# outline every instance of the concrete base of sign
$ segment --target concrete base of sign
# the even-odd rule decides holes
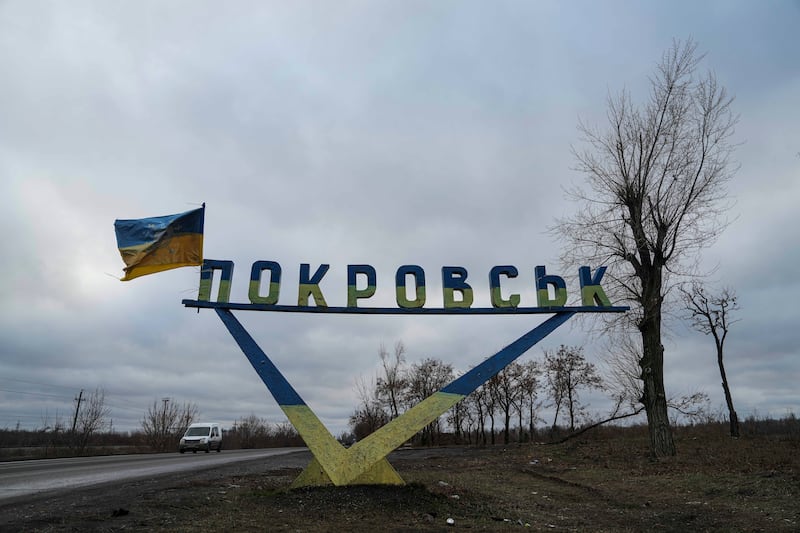
[[[388,461],[385,458],[380,461],[354,479],[349,485],[405,485],[404,481]],[[334,485],[333,481],[328,477],[318,460],[315,457],[302,473],[292,483],[291,488],[297,488],[309,486],[317,486]]]

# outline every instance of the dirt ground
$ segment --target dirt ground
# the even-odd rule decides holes
[[[558,445],[529,444],[487,447],[452,447],[397,451],[389,459],[408,484],[404,486],[323,487],[288,490],[289,485],[311,458],[307,451],[292,455],[289,467],[276,468],[271,460],[235,465],[209,471],[85,490],[54,498],[39,498],[0,508],[0,531],[443,531],[448,529],[562,531],[800,531],[800,439],[796,436],[752,436],[735,439],[680,428],[676,435],[679,457],[654,462],[648,456],[644,432],[600,432]]]

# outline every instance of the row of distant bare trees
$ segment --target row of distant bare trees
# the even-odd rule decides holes
[[[52,421],[46,414],[43,420],[43,429],[50,437],[51,446],[66,446],[77,454],[83,454],[96,434],[112,431],[111,409],[106,403],[104,388],[97,388],[88,394],[82,389],[74,399],[72,411],[69,422],[58,416]],[[197,417],[198,407],[193,403],[178,404],[167,397],[160,401],[154,400],[141,421],[141,427],[146,445],[157,451],[164,451],[175,447],[177,440]]]
[[[498,431],[502,431],[504,443],[509,443],[515,437],[520,440],[532,438],[541,419],[540,413],[544,405],[552,407],[554,412],[552,427],[557,428],[561,416],[566,422],[565,426],[573,432],[577,424],[587,419],[586,407],[580,400],[580,391],[602,388],[603,382],[595,365],[586,361],[581,348],[561,345],[557,350],[545,351],[543,359],[523,362],[513,362],[442,416],[423,428],[414,438],[416,444],[427,445],[436,444],[446,426],[458,442],[494,443]],[[350,428],[356,440],[365,437],[448,384],[456,377],[452,365],[433,358],[426,358],[419,362],[407,364],[405,345],[401,342],[397,342],[392,355],[383,345],[378,353],[382,364],[381,373],[369,382],[363,379],[357,385],[360,403],[350,418]],[[515,424],[518,435],[511,435]]]
[[[70,426],[59,416],[52,422],[45,417],[43,429],[35,433],[47,438],[47,447],[67,447],[75,454],[83,454],[91,442],[98,439],[101,433],[111,431],[110,409],[105,402],[105,394],[103,388],[99,388],[87,395],[82,390],[75,398]],[[154,451],[168,451],[176,449],[179,439],[197,418],[199,410],[197,404],[190,402],[180,403],[168,397],[153,401],[143,416],[140,429],[136,436],[137,445],[143,445]],[[225,448],[251,448],[302,445],[302,440],[288,421],[274,423],[253,414],[237,419],[232,428],[225,428]]]

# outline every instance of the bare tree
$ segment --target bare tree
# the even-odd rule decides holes
[[[486,431],[485,425],[487,414],[487,399],[490,395],[486,386],[482,385],[472,392],[467,398],[470,407],[470,411],[475,413],[476,439],[476,444],[480,443],[487,444]]]
[[[111,411],[110,407],[105,405],[105,391],[101,388],[96,388],[84,402],[78,413],[77,432],[78,441],[77,442],[79,451],[82,452],[86,449],[92,436],[107,426]]]
[[[177,438],[181,437],[195,420],[198,414],[198,406],[194,403],[186,402],[178,407],[178,415],[173,427],[173,436]]]
[[[53,420],[51,421],[49,414],[46,410],[42,415],[42,428],[41,430],[43,437],[47,436],[44,440],[44,451],[45,457],[47,457],[48,451],[48,446],[52,446],[55,455],[57,455],[57,449],[63,439],[64,436],[67,435],[66,426],[62,418],[59,414],[57,409]]]
[[[464,433],[464,425],[467,424],[467,435],[469,436],[471,418],[470,417],[470,403],[463,399],[456,404],[446,413],[446,420],[452,429],[454,434],[455,440],[457,444],[462,442],[462,436]]]
[[[570,431],[575,431],[575,421],[580,415],[583,409],[579,400],[579,389],[586,388],[601,388],[602,381],[594,365],[586,361],[581,348],[561,345],[557,351],[544,350],[545,360],[545,373],[549,390],[554,402],[555,410],[553,425],[555,431],[560,408],[564,407],[568,411],[570,423]]]
[[[488,417],[490,422],[490,441],[493,446],[496,442],[495,419],[498,409],[498,405],[496,399],[498,395],[494,389],[497,387],[497,382],[494,378],[490,378],[478,389],[483,391],[479,398],[483,407],[483,414]],[[486,443],[486,439],[484,437],[484,444]]]
[[[268,421],[264,418],[259,417],[252,412],[249,416],[237,419],[231,432],[234,437],[238,440],[239,447],[243,449],[250,449],[260,447],[266,447],[273,436],[272,430]]]
[[[527,411],[528,425],[529,434],[531,441],[534,437],[535,431],[535,426],[538,418],[536,414],[542,403],[538,400],[539,386],[539,379],[541,375],[541,369],[539,363],[534,359],[522,364],[523,370],[519,385],[521,390],[520,402],[518,407],[520,419],[520,431],[522,431],[522,421],[523,411]]]
[[[97,432],[103,429],[107,423],[106,420],[110,413],[110,408],[105,405],[105,394],[103,389],[97,388],[94,392],[87,396],[84,395],[84,390],[81,390],[79,394],[74,400],[74,404],[72,422],[72,427],[70,433],[70,447],[74,447],[78,449],[78,453],[82,453],[88,445],[90,438]]]
[[[142,421],[142,429],[146,441],[150,447],[157,451],[165,451],[176,446],[178,440],[197,416],[198,410],[197,405],[193,403],[186,403],[180,405],[168,398],[161,398],[161,406],[156,399],[149,408]]]
[[[405,403],[409,406],[415,405],[424,400],[448,384],[453,378],[453,369],[451,365],[434,358],[426,358],[422,362],[413,364],[408,373],[408,385],[405,391]],[[436,440],[440,431],[439,419],[437,418],[420,431],[421,443],[425,445],[433,444]]]
[[[475,434],[475,442],[477,445],[479,441],[480,429],[478,426],[479,418],[478,411],[476,408],[477,403],[472,399],[470,395],[456,405],[463,406],[463,414],[461,418],[462,428],[464,428],[463,434],[467,436],[467,444],[473,444],[472,437]]]
[[[379,377],[376,382],[377,394],[378,398],[389,408],[390,417],[393,419],[399,417],[399,408],[402,395],[407,383],[404,366],[405,360],[405,347],[401,340],[395,344],[393,357],[390,357],[389,353],[383,344],[381,345],[379,354],[383,369],[383,375]]]
[[[636,338],[629,329],[618,328],[607,336],[604,343],[606,347],[604,361],[605,365],[604,380],[606,392],[615,399],[617,404],[627,406],[633,411],[639,411],[637,406],[641,405],[641,399],[644,393],[639,362],[642,358],[641,337]]]
[[[283,421],[274,425],[274,434],[275,444],[280,447],[293,446],[301,446],[305,444],[302,438],[289,420],[283,420]]]
[[[365,438],[390,421],[388,413],[377,403],[360,404],[349,418],[349,426],[354,437],[359,440]]]
[[[402,402],[407,384],[406,371],[404,367],[405,361],[405,348],[402,341],[398,341],[395,345],[393,358],[389,353],[385,346],[381,343],[379,354],[384,374],[377,376],[368,382],[362,377],[357,380],[355,385],[360,404],[349,418],[349,424],[352,434],[358,439],[364,438],[393,419],[399,416]]]
[[[522,365],[517,362],[513,362],[489,380],[493,382],[489,392],[493,394],[496,403],[503,415],[504,427],[504,444],[510,444],[510,426],[511,416],[514,410],[521,401],[523,391],[520,385],[522,379],[523,371]]]
[[[390,421],[391,419],[389,414],[385,409],[378,395],[376,383],[370,379],[369,383],[362,377],[356,381],[356,390],[360,400],[359,405],[349,419],[349,426],[356,439],[361,439],[369,435]]]
[[[690,40],[683,43],[676,41],[662,57],[650,82],[650,98],[638,107],[625,90],[607,100],[608,127],[602,130],[580,123],[586,149],[573,151],[580,169],[586,176],[586,188],[574,188],[569,194],[580,204],[576,214],[558,221],[554,231],[567,241],[561,261],[566,265],[605,264],[611,267],[605,285],[608,296],[631,304],[634,324],[642,336],[643,353],[639,364],[643,386],[641,401],[647,414],[651,451],[654,456],[670,456],[676,453],[667,411],[667,398],[664,386],[664,349],[662,343],[662,309],[675,278],[691,274],[699,251],[713,241],[726,225],[722,217],[728,206],[726,184],[734,173],[730,159],[734,148],[730,141],[737,119],[731,111],[731,99],[712,73],[696,76],[702,56],[696,53],[696,44]]]
[[[683,286],[681,290],[690,318],[692,327],[703,334],[712,335],[715,342],[718,364],[724,393],[729,415],[730,433],[731,437],[739,437],[739,430],[738,417],[733,404],[732,396],[727,378],[723,361],[724,344],[732,324],[738,321],[731,318],[731,313],[739,309],[735,292],[729,288],[723,288],[719,294],[709,293],[700,282],[694,281],[687,290]]]

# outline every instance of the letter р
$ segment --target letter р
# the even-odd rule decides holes
[[[347,307],[357,307],[358,299],[368,298],[374,295],[376,291],[376,269],[370,265],[348,265],[348,272],[347,276],[348,282],[348,288]],[[367,287],[363,289],[357,289],[357,275],[364,275],[367,279]]]

